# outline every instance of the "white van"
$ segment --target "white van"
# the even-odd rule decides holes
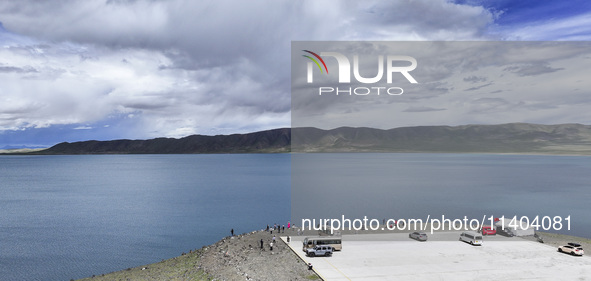
[[[482,245],[482,236],[481,234],[469,231],[467,232],[462,232],[460,236],[459,240],[462,241],[469,243],[472,245]]]

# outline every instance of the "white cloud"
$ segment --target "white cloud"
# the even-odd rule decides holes
[[[278,1],[272,0],[238,1],[139,0],[119,1],[90,0],[86,1],[65,0],[49,1],[0,2],[0,18],[8,32],[0,30],[0,73],[0,130],[47,127],[63,124],[91,124],[110,119],[116,116],[131,115],[136,122],[126,123],[138,138],[161,136],[178,136],[195,133],[232,133],[290,126],[290,45],[292,40],[478,40],[490,38],[486,30],[494,22],[494,15],[482,7],[456,4],[441,0],[365,1]],[[423,110],[428,107],[405,107]],[[445,90],[433,88],[435,94]]]
[[[3,129],[14,127],[30,127],[37,128],[46,127],[56,124],[69,124],[94,122],[103,119],[109,114],[134,110],[127,99],[135,97],[145,97],[152,91],[164,91],[171,87],[177,76],[174,72],[156,75],[158,68],[167,58],[157,52],[142,50],[126,50],[104,53],[100,50],[90,47],[72,49],[69,45],[53,44],[44,46],[19,46],[0,49],[0,64],[18,69],[32,69],[32,71],[13,73],[0,73],[0,79],[3,85],[1,98],[0,110],[5,116],[4,120],[13,120],[12,125],[4,124]],[[130,61],[138,60],[138,64],[124,64],[120,62],[123,56]],[[116,96],[117,91],[125,91],[124,95]]]
[[[89,130],[93,129],[93,127],[87,126],[79,126],[72,129],[77,130]]]
[[[498,27],[496,31],[497,33],[507,40],[521,40],[525,41],[532,40],[538,41],[547,40],[580,41],[584,41],[591,40],[591,13],[586,13],[568,18],[556,19],[545,19],[530,23],[525,26],[508,26]]]
[[[494,17],[492,13],[480,6],[460,5],[444,0],[403,0],[401,1],[382,1],[360,2],[362,7],[351,25],[356,32],[348,39],[358,39],[381,40],[392,38],[396,40],[472,40],[476,39],[481,40],[487,37],[486,32],[489,25],[493,23]]]

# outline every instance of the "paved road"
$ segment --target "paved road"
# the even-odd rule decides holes
[[[429,236],[429,242],[420,242],[409,239],[407,233],[350,235],[343,235],[343,250],[328,258],[320,257],[311,258],[305,257],[302,248],[303,236],[291,238],[290,247],[307,262],[311,262],[318,273],[326,280],[474,280],[591,280],[591,256],[575,257],[557,252],[555,247],[521,239],[498,236],[486,236],[482,246],[474,246],[458,241],[459,232],[440,232]]]

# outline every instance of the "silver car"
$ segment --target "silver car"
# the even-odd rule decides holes
[[[414,232],[409,234],[409,238],[414,239],[418,241],[427,241],[427,234],[422,232]]]
[[[330,246],[322,245],[317,245],[312,248],[307,249],[306,254],[306,255],[310,257],[321,256],[325,256],[329,257],[332,256],[333,250],[334,249]]]

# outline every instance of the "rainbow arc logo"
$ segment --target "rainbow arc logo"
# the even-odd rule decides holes
[[[326,70],[326,74],[328,74],[328,70],[326,65],[323,59],[317,54],[311,51],[307,50],[302,50],[312,55],[318,59],[322,64],[324,67],[325,72]],[[321,72],[322,74],[323,70],[320,64],[317,60],[310,56],[306,55],[301,55],[311,60],[317,65]]]

